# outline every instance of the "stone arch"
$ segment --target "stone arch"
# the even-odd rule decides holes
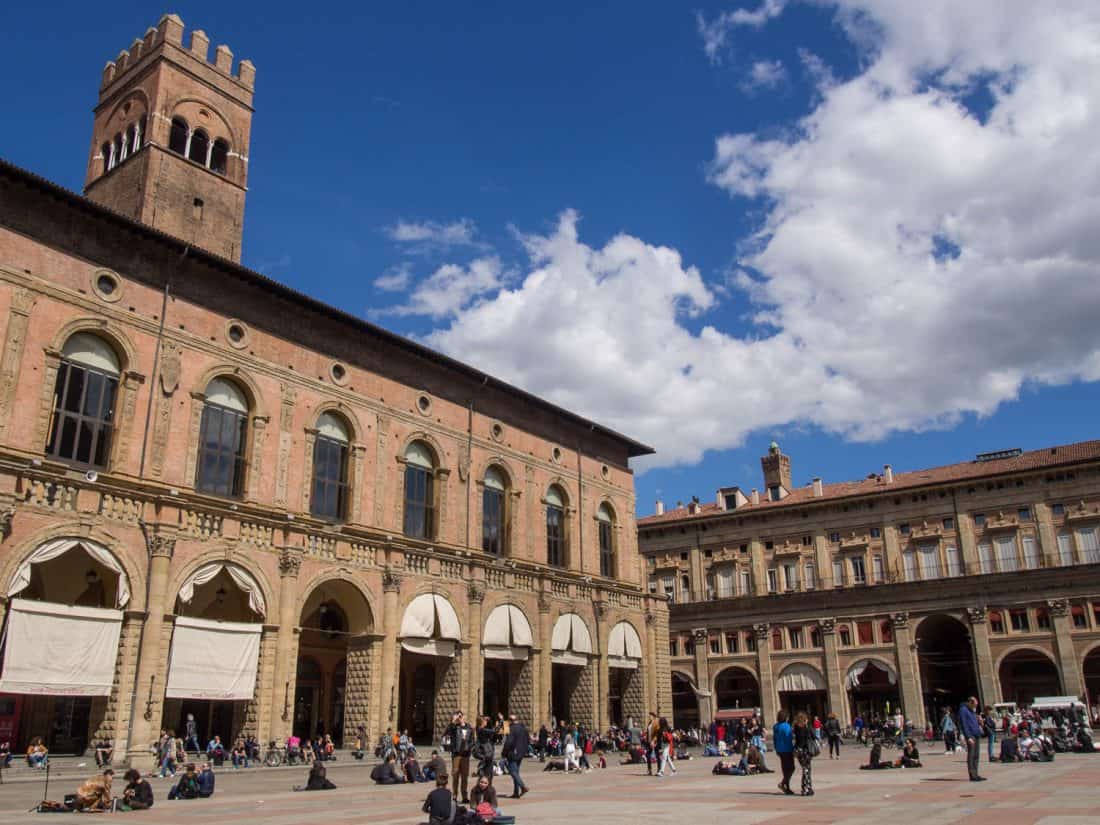
[[[110,125],[116,123],[116,117],[127,103],[140,102],[140,109],[133,113],[125,112],[125,118],[139,119],[141,115],[147,115],[150,110],[148,97],[142,88],[131,88],[126,95],[119,99],[112,109],[109,116],[102,122],[109,125],[108,132],[111,136],[117,129],[118,125]]]
[[[376,599],[367,584],[359,579],[350,571],[345,568],[338,568],[334,570],[326,570],[318,573],[298,588],[298,596],[295,607],[295,614],[300,622],[305,608],[314,592],[320,588],[327,582],[341,582],[347,584],[362,598],[369,616],[369,626],[366,632],[372,632],[377,625],[378,612]]]
[[[460,626],[460,638],[467,638],[468,629],[463,626],[465,611],[458,606],[460,603],[448,588],[440,588],[437,584],[430,582],[424,582],[411,591],[400,600],[397,611],[399,624],[403,618],[408,607],[417,597],[428,594],[440,596],[448,602],[454,611]]]
[[[540,633],[537,607],[533,610],[531,605],[525,604],[524,600],[517,594],[513,594],[506,591],[488,591],[482,607],[482,627],[478,629],[478,641],[484,634],[484,625],[490,613],[498,607],[505,605],[512,605],[521,611],[529,624],[535,648],[541,648],[542,644],[539,634]]]
[[[436,463],[435,472],[448,469],[446,462],[446,453],[441,443],[435,435],[423,429],[418,429],[406,435],[402,441],[397,457],[402,462],[409,447],[415,441],[421,441],[427,444],[434,454]]]
[[[1056,668],[1058,665],[1056,655],[1050,651],[1035,643],[1018,643],[1010,646],[999,653],[994,663],[994,671],[999,674],[1001,666],[1009,657],[1016,653],[1023,652],[1030,652],[1040,654],[1049,660]]]
[[[173,574],[168,586],[167,593],[171,599],[170,605],[174,606],[181,588],[188,577],[199,568],[208,563],[217,561],[236,565],[247,571],[256,581],[260,587],[266,608],[266,615],[261,621],[274,622],[279,607],[274,588],[262,567],[249,557],[239,553],[229,553],[223,548],[208,550],[191,559]]]
[[[544,485],[541,500],[544,505],[546,502],[546,496],[550,489],[555,486],[559,488],[563,495],[563,504],[567,513],[573,509],[575,496],[571,490],[568,481],[560,475],[556,475],[547,481]]]
[[[349,446],[363,441],[366,429],[359,420],[358,416],[350,406],[339,400],[327,400],[315,407],[310,420],[310,427],[315,429],[321,417],[326,413],[335,414],[344,419],[349,429]]]
[[[762,706],[761,702],[763,694],[759,676],[755,669],[743,664],[731,664],[722,668],[715,673],[711,686],[713,699],[712,704],[715,712],[723,710],[736,709],[749,709]],[[747,683],[735,683],[732,691],[724,688],[720,690],[720,685],[727,677],[732,678],[749,676],[752,681],[751,685]],[[723,705],[723,701],[738,703],[727,707]]]
[[[136,363],[136,350],[125,331],[114,323],[103,318],[81,317],[72,320],[62,326],[54,335],[47,351],[59,356],[67,340],[75,334],[80,332],[92,334],[103,339],[112,347],[119,359],[122,373],[132,371]]]
[[[250,418],[261,417],[267,417],[264,395],[259,386],[249,372],[238,365],[223,362],[209,367],[197,378],[194,388],[193,393],[204,394],[211,381],[217,378],[225,378],[239,385],[248,400]]]
[[[878,667],[888,673],[893,673],[896,677],[898,673],[898,668],[897,663],[884,656],[876,654],[870,654],[866,655],[856,655],[851,657],[841,669],[846,680],[848,673],[855,664],[865,660],[872,662]]]
[[[495,467],[504,475],[506,484],[509,490],[518,490],[519,481],[519,477],[512,467],[509,461],[501,454],[495,453],[479,463],[475,482],[482,482],[486,473],[491,467]]]
[[[1034,644],[1019,644],[1005,651],[998,658],[994,669],[1002,701],[1013,701],[1019,704],[1028,704],[1038,696],[1062,695],[1066,678],[1054,654]]]
[[[226,137],[230,144],[230,152],[241,145],[242,141],[218,107],[200,98],[191,96],[178,98],[169,107],[169,120],[173,117],[181,117],[187,121],[191,130],[203,128],[210,137],[211,142],[218,136]],[[220,122],[222,129],[220,133],[210,125],[204,125],[198,111],[201,107],[207,111]]]

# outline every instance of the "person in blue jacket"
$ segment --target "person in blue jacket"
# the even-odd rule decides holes
[[[784,710],[780,710],[777,716],[777,722],[772,731],[774,749],[780,761],[782,773],[782,778],[778,785],[779,789],[785,794],[790,795],[794,794],[789,784],[795,770],[793,732],[788,720],[788,713]]]
[[[982,781],[986,780],[978,774],[978,763],[980,750],[979,741],[982,734],[982,725],[976,714],[978,703],[976,697],[970,697],[967,702],[959,706],[959,723],[967,746],[967,765],[970,781]]]

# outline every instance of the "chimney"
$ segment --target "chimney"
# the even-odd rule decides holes
[[[816,477],[812,479],[813,493],[813,497],[823,497],[823,488],[822,481],[820,477]]]
[[[725,511],[726,508],[725,503],[725,497],[721,489],[716,492],[716,504],[719,510]]]
[[[751,495],[750,500],[753,505],[758,505],[760,502],[760,498],[758,490],[754,487],[751,491]]]
[[[665,510],[664,506],[663,501],[658,499],[655,504],[655,514],[659,516],[664,515]]]
[[[887,464],[884,467],[884,480],[886,484],[892,484],[894,480],[893,473],[891,465]]]
[[[791,479],[791,463],[790,458],[782,453],[777,442],[773,441],[769,447],[768,454],[761,458],[761,466],[763,471],[765,488],[769,493],[769,498],[776,501],[786,496],[792,488]]]

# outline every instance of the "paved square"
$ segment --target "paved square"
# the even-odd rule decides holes
[[[814,761],[815,797],[785,797],[776,790],[776,774],[754,777],[716,777],[710,773],[715,760],[699,758],[679,763],[677,775],[660,779],[647,776],[639,766],[614,766],[579,776],[542,772],[538,762],[524,762],[524,775],[533,791],[521,801],[502,799],[503,812],[516,815],[518,825],[559,825],[563,823],[706,823],[711,822],[874,825],[961,823],[996,823],[1000,825],[1062,825],[1100,823],[1100,755],[1060,755],[1051,764],[981,764],[987,783],[968,783],[963,755],[944,756],[934,747],[924,750],[925,767],[917,770],[858,771],[868,751],[850,746],[837,762],[822,756]],[[216,795],[208,800],[167,802],[168,780],[153,780],[156,805],[152,811],[126,814],[128,822],[200,825],[231,822],[297,825],[307,821],[322,821],[327,825],[370,822],[374,825],[412,825],[426,819],[418,810],[431,785],[376,787],[368,779],[370,763],[335,763],[328,775],[339,787],[329,792],[293,793],[289,787],[305,780],[306,771],[297,768],[220,770]],[[41,779],[7,774],[0,790],[0,822],[54,821],[27,811],[42,795]],[[78,784],[71,778],[51,778],[50,797],[58,800]],[[507,794],[512,785],[507,777],[496,780],[497,788]]]

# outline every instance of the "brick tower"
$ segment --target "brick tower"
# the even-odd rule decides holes
[[[250,61],[241,61],[234,75],[232,51],[225,45],[216,46],[214,63],[208,62],[209,38],[200,30],[191,31],[189,48],[183,46],[184,23],[172,13],[105,66],[95,114],[84,195],[123,214],[234,261],[240,261],[255,69]]]

